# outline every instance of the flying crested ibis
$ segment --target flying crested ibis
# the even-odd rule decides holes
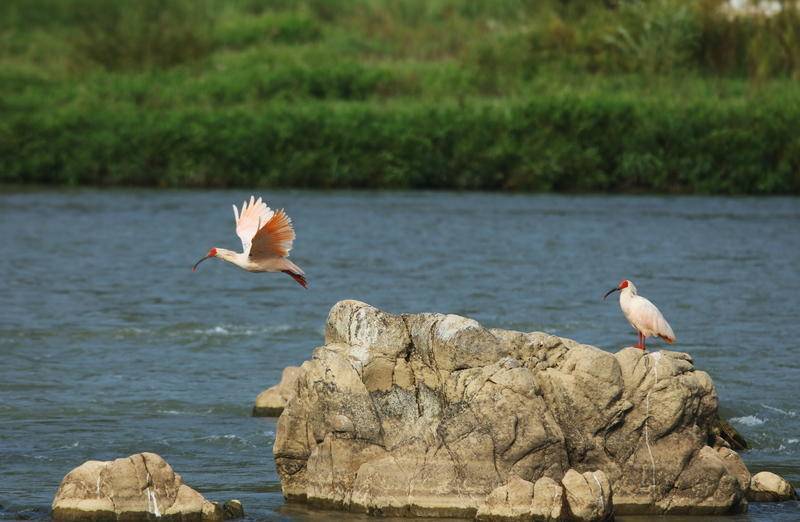
[[[198,265],[206,259],[217,257],[250,272],[284,272],[306,289],[307,283],[302,269],[288,259],[295,237],[290,217],[282,210],[271,210],[260,197],[256,201],[252,195],[249,202],[244,201],[240,212],[233,204],[237,235],[242,240],[243,252],[238,252],[216,247],[210,249],[207,255],[199,260],[193,267],[193,271],[197,270]]]

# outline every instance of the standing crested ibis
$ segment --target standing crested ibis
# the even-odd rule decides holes
[[[658,336],[670,344],[676,340],[673,330],[657,307],[649,300],[637,294],[637,289],[631,281],[626,279],[621,281],[617,287],[611,289],[604,295],[604,299],[614,292],[620,291],[620,306],[627,320],[638,333],[639,339],[636,347],[645,351],[645,338]]]
[[[206,259],[217,257],[250,272],[284,272],[306,289],[307,283],[302,269],[288,259],[295,235],[290,218],[282,209],[275,211],[269,208],[259,197],[256,201],[252,195],[249,202],[244,201],[240,212],[234,204],[233,207],[237,234],[242,241],[243,249],[242,253],[215,247],[210,249],[207,255],[199,260],[193,267],[193,271],[197,270],[198,265]]]

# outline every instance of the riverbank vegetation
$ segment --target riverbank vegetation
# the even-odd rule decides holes
[[[359,187],[493,189],[579,191],[650,191],[674,193],[799,193],[800,183],[800,12],[794,3],[753,5],[737,12],[719,0],[608,0],[601,2],[554,0],[37,0],[4,0],[0,5],[0,182],[83,185]]]

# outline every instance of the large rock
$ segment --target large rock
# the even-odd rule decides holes
[[[755,502],[777,502],[797,499],[795,491],[789,482],[773,472],[763,471],[752,476],[748,495],[748,499]]]
[[[253,410],[252,415],[262,417],[279,417],[288,402],[294,394],[294,391],[298,377],[302,374],[302,370],[298,367],[290,366],[283,370],[280,382],[276,385],[265,390],[257,396]]]
[[[61,482],[52,505],[52,516],[55,521],[145,521],[154,518],[184,522],[221,522],[223,517],[221,508],[215,503],[207,501],[201,494],[184,484],[180,476],[158,455],[151,453],[141,453],[110,461],[88,461],[68,473]]]
[[[689,354],[666,351],[647,354],[631,347],[614,354],[548,334],[486,329],[473,320],[453,315],[432,314],[392,315],[358,301],[342,301],[332,308],[326,327],[326,344],[313,352],[278,423],[274,454],[285,497],[340,509],[401,516],[475,516],[481,506],[498,502],[508,493],[507,513],[513,515],[534,483],[533,504],[543,511],[561,509],[550,502],[537,504],[536,488],[543,478],[542,488],[563,490],[565,514],[574,518],[607,516],[608,510],[596,500],[613,491],[614,511],[625,514],[730,513],[746,508],[739,468],[744,466],[735,451],[723,454],[709,445],[716,441],[717,395],[709,375],[695,369]]]

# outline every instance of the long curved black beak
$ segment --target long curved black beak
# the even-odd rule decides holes
[[[195,264],[192,269],[193,272],[195,272],[200,263],[201,263],[205,260],[213,256],[205,256],[195,263]]]
[[[617,291],[619,291],[621,290],[617,287],[615,287],[608,291],[603,297],[604,300],[611,294]]]

